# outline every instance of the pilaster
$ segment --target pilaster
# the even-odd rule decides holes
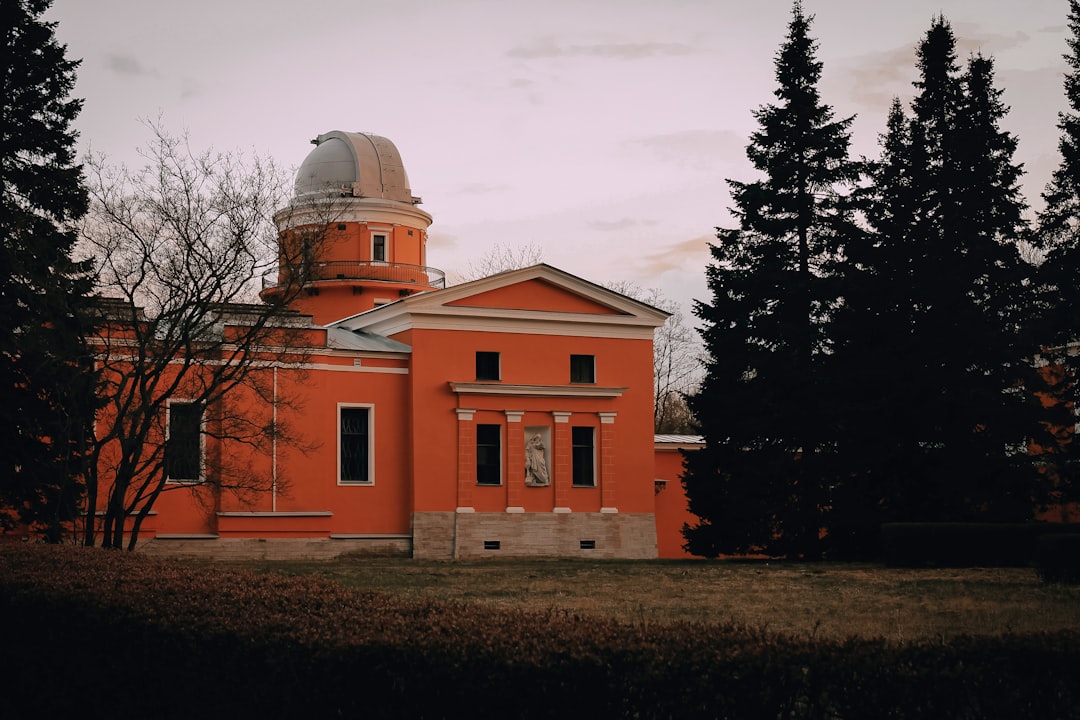
[[[456,409],[458,421],[458,428],[457,507],[458,512],[471,511],[473,507],[473,494],[476,482],[476,435],[474,417],[475,409]]]
[[[601,491],[601,512],[617,512],[617,489],[615,473],[615,419],[617,414],[613,412],[600,412],[600,439],[599,480]]]

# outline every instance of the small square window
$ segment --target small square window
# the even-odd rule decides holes
[[[476,380],[483,380],[496,381],[500,380],[500,354],[497,352],[483,351],[476,351]]]
[[[383,234],[374,234],[372,237],[372,261],[383,262],[387,260],[386,245],[387,247],[387,236]]]
[[[595,356],[591,355],[570,355],[570,383],[595,383]]]

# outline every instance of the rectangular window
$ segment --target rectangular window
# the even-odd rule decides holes
[[[591,355],[570,355],[570,383],[595,383],[595,356]]]
[[[386,261],[386,254],[387,236],[383,234],[374,234],[372,237],[372,259],[375,261]]]
[[[501,426],[496,424],[477,424],[476,429],[476,445],[477,481],[478,485],[501,485]]]
[[[369,406],[339,406],[339,484],[357,484],[373,482],[373,453],[371,423],[373,409]]]
[[[175,482],[199,482],[202,478],[203,459],[202,426],[202,408],[200,404],[188,402],[168,402],[168,422],[164,461],[167,480]]]
[[[482,351],[476,351],[476,380],[492,380],[496,381],[500,380],[500,357],[498,352]]]
[[[594,427],[572,427],[571,431],[572,447],[572,485],[582,487],[595,487]]]

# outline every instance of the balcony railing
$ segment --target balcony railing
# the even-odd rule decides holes
[[[291,269],[283,269],[269,273],[262,278],[263,289],[288,285],[290,281],[304,283],[361,280],[405,284],[412,284],[441,289],[445,287],[445,273],[435,268],[407,264],[378,261],[332,261],[304,264]]]

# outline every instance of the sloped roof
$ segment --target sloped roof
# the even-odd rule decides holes
[[[654,443],[659,444],[699,445],[704,445],[704,437],[700,435],[659,434],[654,435]]]
[[[349,330],[341,327],[329,326],[327,330],[327,347],[337,349],[374,352],[384,352],[411,353],[411,346],[380,335],[360,330]]]

